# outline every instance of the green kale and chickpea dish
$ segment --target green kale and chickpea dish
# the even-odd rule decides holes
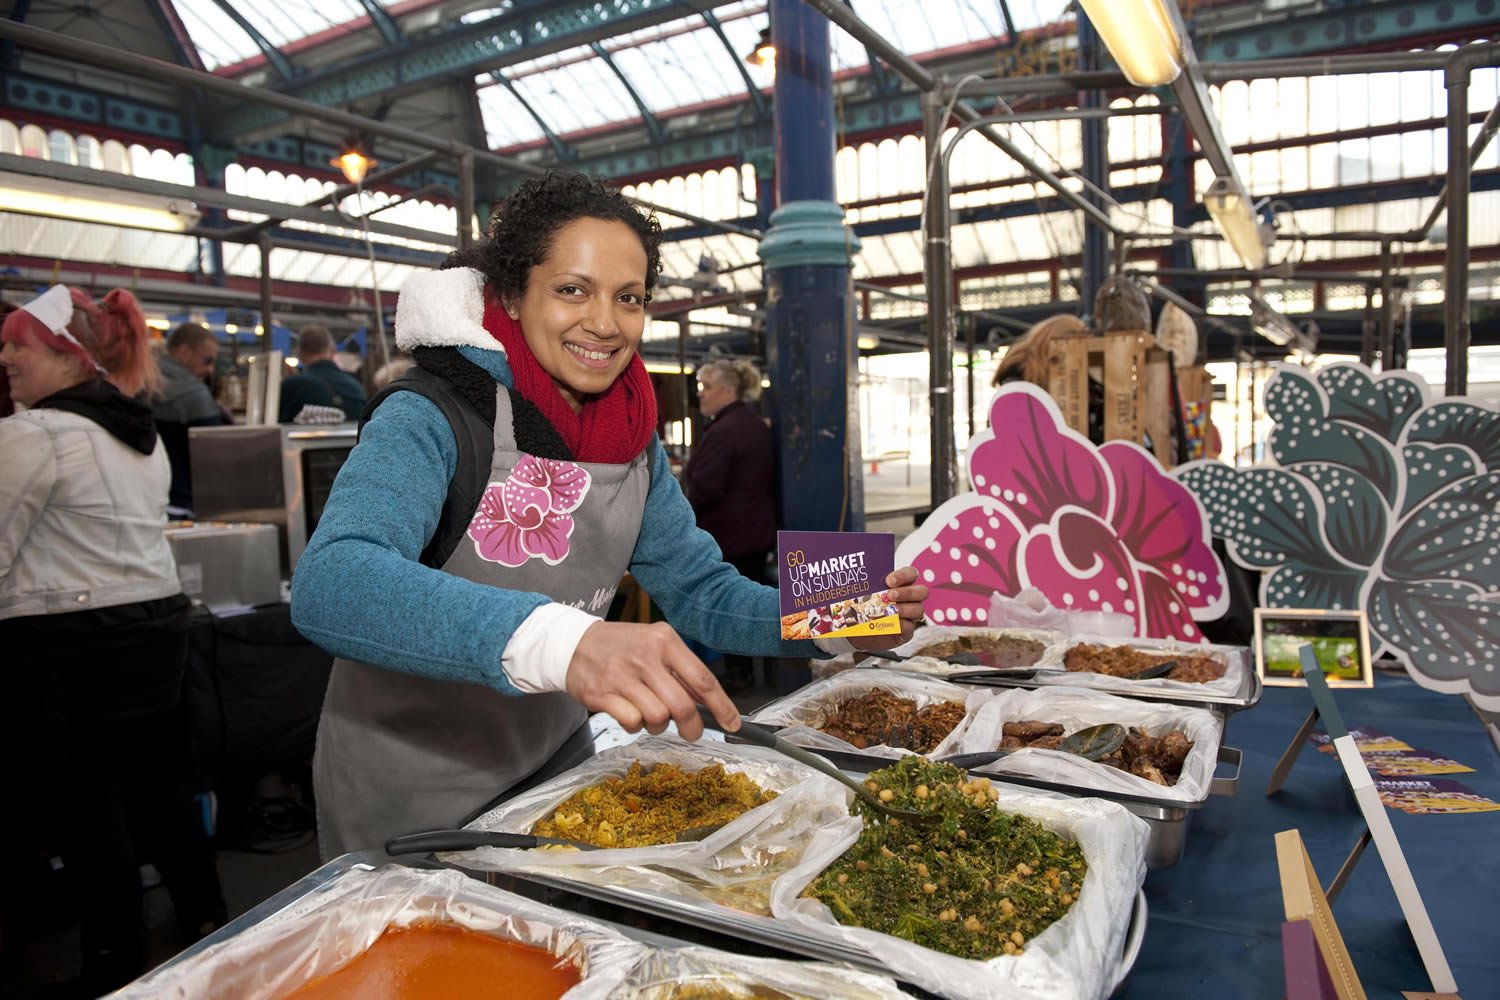
[[[1067,913],[1081,891],[1087,867],[1078,844],[1058,836],[1029,818],[1000,811],[995,804],[998,793],[984,777],[970,781],[963,770],[909,755],[895,765],[870,773],[866,786],[894,807],[940,814],[940,822],[917,824],[881,818],[857,799],[852,811],[864,817],[867,825],[856,842],[803,892],[827,905],[838,922],[887,933],[948,954],[975,960],[1022,953],[1029,941]]]

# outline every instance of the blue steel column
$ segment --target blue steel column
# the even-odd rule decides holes
[[[1081,304],[1083,312],[1091,315],[1096,291],[1110,273],[1109,233],[1084,217],[1081,278]],[[1081,120],[1082,160],[1082,177],[1102,190],[1109,190],[1107,154],[1107,120],[1095,118]],[[1085,13],[1080,9],[1077,14],[1077,39],[1080,71],[1087,72],[1099,70],[1101,42],[1096,30]],[[1097,108],[1103,105],[1100,90],[1090,89],[1079,93],[1079,108]],[[1102,210],[1105,206],[1105,199],[1087,188],[1082,195]]]
[[[773,400],[773,427],[778,441],[782,524],[790,530],[862,530],[864,522],[858,411],[856,327],[849,258],[860,244],[843,223],[844,212],[835,200],[834,167],[835,127],[828,20],[800,0],[771,0],[772,40],[777,52],[774,94],[775,177],[778,206],[759,248],[767,283],[767,353]]]

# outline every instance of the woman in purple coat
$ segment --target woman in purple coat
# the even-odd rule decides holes
[[[718,360],[707,363],[698,369],[699,409],[709,422],[695,446],[681,480],[700,527],[716,540],[725,560],[747,578],[763,583],[767,559],[775,545],[776,513],[774,442],[769,427],[751,405],[761,394],[761,374],[754,364],[744,360]],[[753,682],[752,663],[747,657],[730,655],[726,657],[726,688],[732,691],[748,688]]]

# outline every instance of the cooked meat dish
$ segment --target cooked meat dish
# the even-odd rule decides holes
[[[862,749],[881,744],[928,754],[958,725],[966,713],[963,704],[958,702],[935,703],[919,710],[914,699],[900,697],[888,691],[875,690],[843,702],[815,728]]]
[[[972,654],[981,666],[996,669],[1032,666],[1040,660],[1045,650],[1043,642],[1018,636],[973,634],[939,640],[920,649],[915,655],[942,658],[953,656],[957,654]]]
[[[1175,785],[1180,775],[1185,759],[1194,745],[1181,730],[1174,730],[1155,738],[1137,726],[1129,730],[1124,743],[1117,751],[1097,762],[1126,771],[1160,785]],[[998,749],[1018,749],[1022,748],[1055,749],[1065,734],[1064,727],[1056,723],[1029,720],[1005,723],[1002,729],[1002,741]]]
[[[1188,683],[1204,683],[1222,678],[1227,670],[1224,665],[1208,655],[1185,653],[1154,654],[1125,646],[1107,646],[1092,644],[1080,644],[1067,650],[1064,656],[1064,665],[1068,671],[1091,672],[1124,677],[1168,661],[1175,661],[1177,666],[1165,675],[1165,679]]]

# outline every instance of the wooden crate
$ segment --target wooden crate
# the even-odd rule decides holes
[[[1170,363],[1167,352],[1158,347],[1147,332],[1115,332],[1099,336],[1058,337],[1052,341],[1048,373],[1048,391],[1057,402],[1067,425],[1086,437],[1088,433],[1089,403],[1088,380],[1091,367],[1102,371],[1104,440],[1130,440],[1140,443],[1148,433],[1156,456],[1165,469],[1172,466]]]

